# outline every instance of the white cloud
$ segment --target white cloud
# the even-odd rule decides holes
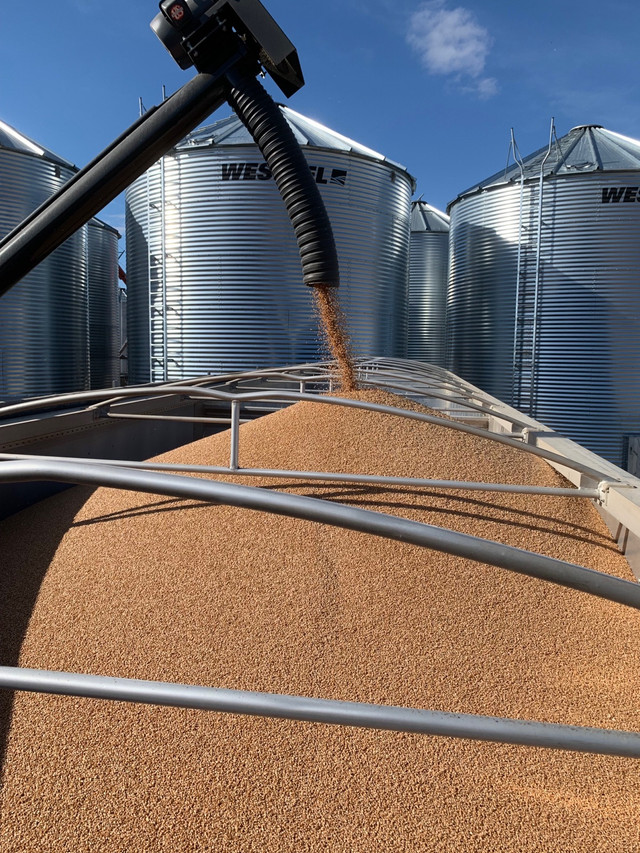
[[[462,91],[477,95],[480,99],[484,100],[495,96],[499,90],[498,84],[495,78],[485,78],[478,78],[465,85],[459,84]]]
[[[487,29],[479,24],[473,12],[463,7],[447,8],[444,0],[431,0],[421,5],[411,16],[407,40],[410,46],[419,54],[422,63],[431,74],[452,75],[465,91],[472,91],[484,98],[490,97],[498,92],[496,79],[483,76],[486,62],[493,41]]]

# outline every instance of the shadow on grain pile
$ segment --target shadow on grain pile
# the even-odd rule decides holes
[[[68,491],[56,501],[56,510],[53,514],[43,508],[34,508],[29,514],[23,513],[4,522],[0,542],[0,600],[2,604],[2,616],[0,620],[0,661],[7,666],[16,666],[19,662],[20,651],[40,588],[56,550],[78,511],[87,499],[91,490],[78,488]],[[2,765],[10,723],[13,698],[12,692],[0,690],[0,766]],[[17,541],[23,542],[19,548],[14,547]],[[30,554],[25,561],[25,551]]]
[[[22,645],[21,665],[638,730],[638,613],[606,601],[483,565],[376,537],[250,511],[99,489],[81,508],[53,556]],[[139,850],[496,851],[640,850],[640,773],[637,761],[494,744],[17,693],[5,764],[0,840],[3,850]],[[316,403],[301,403],[241,427],[240,465],[559,485],[562,479],[544,463],[518,451],[433,425]],[[545,553],[629,578],[631,574],[590,503],[577,499],[292,483],[294,491],[377,508]],[[168,462],[227,464],[228,434],[221,434],[163,455]],[[26,512],[21,536],[6,528],[3,547],[23,550],[23,561],[32,559]],[[355,392],[353,396],[394,404],[400,401],[380,392]],[[250,480],[249,484],[283,488],[282,481]]]

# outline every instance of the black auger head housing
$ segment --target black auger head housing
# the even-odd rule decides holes
[[[296,50],[259,0],[160,0],[160,13],[152,20],[151,27],[182,69],[194,66],[202,75],[214,75],[224,79],[226,99],[248,130],[265,158],[288,211],[296,236],[300,253],[304,283],[310,286],[337,287],[339,280],[338,258],[331,224],[324,203],[297,140],[279,108],[256,78],[261,69],[269,74],[288,98],[305,85]]]
[[[226,101],[232,105],[263,152],[289,212],[299,246],[305,284],[338,286],[338,261],[330,223],[322,199],[298,143],[276,104],[256,79],[261,70],[268,72],[287,98],[305,85],[296,50],[258,0],[163,0],[151,27],[182,68],[194,66],[200,72],[160,105],[151,109],[4,237],[0,238],[0,296],[7,292],[77,230]]]
[[[238,39],[243,42],[250,57],[254,58],[273,79],[288,98],[305,84],[295,48],[259,0],[160,0],[160,11],[151,23],[151,27],[182,69],[194,66],[199,71],[207,72],[221,67],[237,47]]]

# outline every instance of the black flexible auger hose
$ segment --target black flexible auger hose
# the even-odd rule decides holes
[[[339,267],[332,227],[322,198],[301,148],[280,109],[257,79],[241,73],[230,72],[226,75],[230,85],[228,101],[255,141],[267,162],[283,199],[295,232],[302,264],[304,283],[309,286],[326,286],[337,287],[339,283]]]

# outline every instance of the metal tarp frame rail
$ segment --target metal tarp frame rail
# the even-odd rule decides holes
[[[432,549],[534,577],[601,597],[640,610],[640,584],[550,557],[455,531],[399,517],[309,497],[278,492],[238,484],[81,462],[53,462],[44,457],[43,461],[8,461],[0,464],[0,482],[25,482],[42,480],[107,487],[205,501],[272,513],[371,534]]]
[[[307,402],[341,406],[392,415],[436,425],[505,445],[574,470],[598,481],[606,478],[602,472],[579,462],[501,434],[492,432],[438,416],[433,416],[395,407],[338,397],[296,392],[286,390],[231,393],[216,389],[171,384],[148,387],[143,386],[120,389],[115,397],[112,389],[78,392],[30,401],[0,408],[0,418],[21,415],[46,407],[54,402],[58,405],[71,404],[94,400],[121,401],[127,398],[163,396],[169,391],[173,394],[181,394],[192,399],[219,400],[239,404],[258,401]]]
[[[461,738],[635,758],[640,758],[640,734],[632,732],[420,709],[305,697],[123,678],[0,666],[0,689],[16,690],[203,710],[401,732]]]
[[[576,498],[581,497],[599,501],[602,489],[609,488],[610,483],[602,481],[597,488],[532,486],[527,484],[510,484],[469,481],[459,481],[409,477],[401,477],[290,469],[251,468],[193,464],[146,462],[91,457],[91,464],[162,472],[219,475],[229,474],[252,477],[317,481],[321,483],[364,485],[399,486],[425,489],[474,491]],[[79,457],[34,454],[0,453],[0,461],[32,460],[38,462],[44,460],[63,463],[79,461]],[[180,420],[193,420],[197,422],[202,419],[181,418]],[[218,419],[228,423],[230,419]]]

